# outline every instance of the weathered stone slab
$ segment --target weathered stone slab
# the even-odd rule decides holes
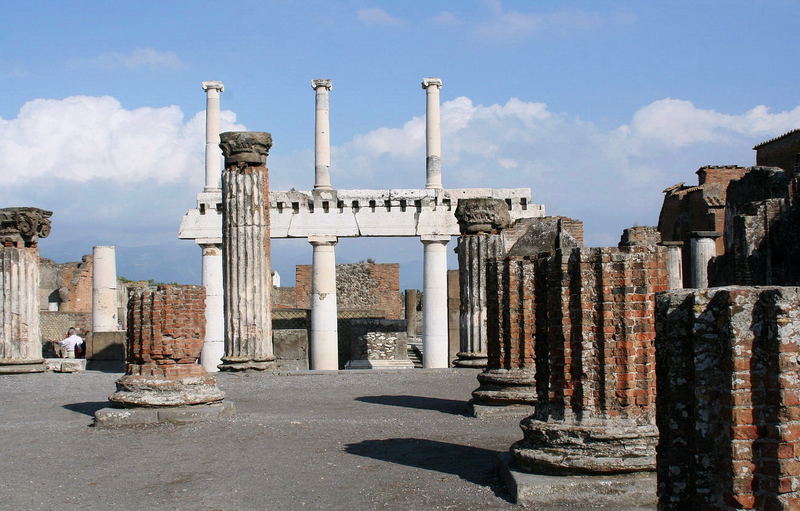
[[[655,510],[657,502],[656,487],[656,479],[654,474],[637,474],[593,476],[561,476],[534,474],[521,471],[511,463],[512,457],[509,453],[503,453],[498,456],[498,470],[507,487],[510,494],[517,504],[534,508],[546,505],[548,509],[557,507],[567,509],[608,509],[632,511],[643,510]]]
[[[77,372],[81,372],[86,370],[87,362],[85,359],[48,358],[44,360],[44,364],[47,371],[68,373]]]
[[[235,407],[231,401],[206,405],[155,408],[106,408],[99,410],[95,413],[95,426],[99,428],[110,428],[164,423],[181,424],[213,420],[230,417],[235,414]]]
[[[517,417],[521,419],[526,417],[534,413],[535,409],[534,405],[513,404],[487,405],[470,402],[469,407],[471,415],[476,418],[503,417]]]

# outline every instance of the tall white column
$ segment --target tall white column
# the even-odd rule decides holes
[[[110,332],[118,330],[117,303],[117,280],[115,254],[115,246],[94,246],[93,251],[92,307],[92,332]]]
[[[310,347],[311,369],[318,370],[338,370],[338,346],[337,307],[335,253],[334,248],[338,238],[331,236],[313,236],[308,238],[313,248],[312,271],[311,320],[311,338]]]
[[[329,92],[332,88],[332,81],[328,79],[316,79],[311,81],[311,84],[316,93],[315,142],[315,182],[314,189],[332,189],[329,172],[330,164],[330,136],[329,113]]]
[[[220,139],[219,135],[220,131],[220,94],[224,89],[223,83],[218,81],[206,81],[201,84],[206,93],[206,141],[205,164],[206,173],[205,178],[205,191],[220,190],[221,168],[221,161],[222,155],[219,147]]]
[[[442,183],[441,168],[441,136],[440,101],[440,89],[442,85],[442,80],[438,78],[424,78],[422,82],[422,88],[426,90],[426,188],[439,189],[443,187]]]
[[[667,260],[668,281],[669,289],[683,289],[683,283],[682,248],[683,242],[677,241],[666,241],[661,244],[668,247]]]
[[[449,364],[448,357],[448,319],[447,296],[447,246],[450,236],[423,236],[421,239],[424,246],[423,301],[423,368],[447,368]]]
[[[716,256],[716,245],[715,238],[719,237],[720,233],[709,231],[696,231],[691,233],[691,250],[692,288],[707,288],[709,284],[708,279],[708,264],[712,258]]]
[[[206,291],[205,312],[205,320],[206,324],[204,345],[201,354],[200,363],[207,372],[216,372],[224,354],[224,311],[222,257],[221,245],[215,244],[201,245],[202,251],[202,281]]]

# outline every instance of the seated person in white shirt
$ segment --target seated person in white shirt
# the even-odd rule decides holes
[[[61,358],[75,358],[75,348],[78,346],[83,345],[83,339],[76,334],[76,329],[73,327],[69,327],[66,338],[56,343],[62,348]]]

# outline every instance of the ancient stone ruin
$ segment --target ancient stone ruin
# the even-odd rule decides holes
[[[0,373],[20,373],[41,372],[45,370],[40,338],[39,303],[39,254],[37,246],[39,237],[46,237],[50,232],[51,225],[49,218],[52,212],[34,208],[6,208],[0,210],[0,295]]]
[[[116,382],[117,391],[108,398],[114,407],[96,411],[96,424],[101,427],[170,422],[184,422],[230,415],[234,410],[229,402],[223,402],[224,394],[216,385],[216,378],[208,373],[197,363],[203,344],[205,324],[205,291],[201,286],[163,285],[156,288],[142,288],[131,292],[128,308],[127,359],[126,374]]]

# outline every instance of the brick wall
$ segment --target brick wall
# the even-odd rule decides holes
[[[513,258],[497,261],[490,266],[488,285],[489,368],[509,369],[535,368],[539,407],[546,410],[545,416],[563,417],[572,413],[631,417],[654,414],[655,399],[654,344],[655,333],[654,314],[656,293],[667,289],[666,251],[664,247],[650,245],[615,248],[575,248],[537,257]]]
[[[800,289],[772,287],[730,287],[704,290],[679,290],[660,294],[657,306],[657,422],[660,434],[657,458],[659,509],[668,510],[702,509],[731,510],[749,509],[780,510],[800,510],[800,381],[798,377],[798,355],[800,348]]]
[[[760,166],[770,166],[779,167],[787,171],[792,171],[796,162],[796,156],[800,151],[800,130],[794,130],[772,140],[758,145],[754,148],[756,151],[756,164]]]
[[[404,319],[402,297],[400,290],[399,264],[395,263],[382,264],[370,263],[364,263],[342,264],[336,265],[337,304],[340,310],[350,309],[371,311],[370,315],[374,317],[382,317],[388,319]],[[310,308],[312,267],[308,265],[296,265],[295,298],[297,308]]]
[[[68,312],[91,313],[92,309],[92,284],[93,264],[92,255],[85,255],[80,262],[56,263],[50,259],[42,258],[40,264],[40,308],[46,310],[50,301],[59,302],[59,311]]]
[[[196,363],[203,345],[205,333],[205,290],[203,286],[163,285],[154,288],[142,288],[132,291],[128,305],[127,375],[150,376],[171,379],[178,379],[190,376],[201,376],[207,373]]]

